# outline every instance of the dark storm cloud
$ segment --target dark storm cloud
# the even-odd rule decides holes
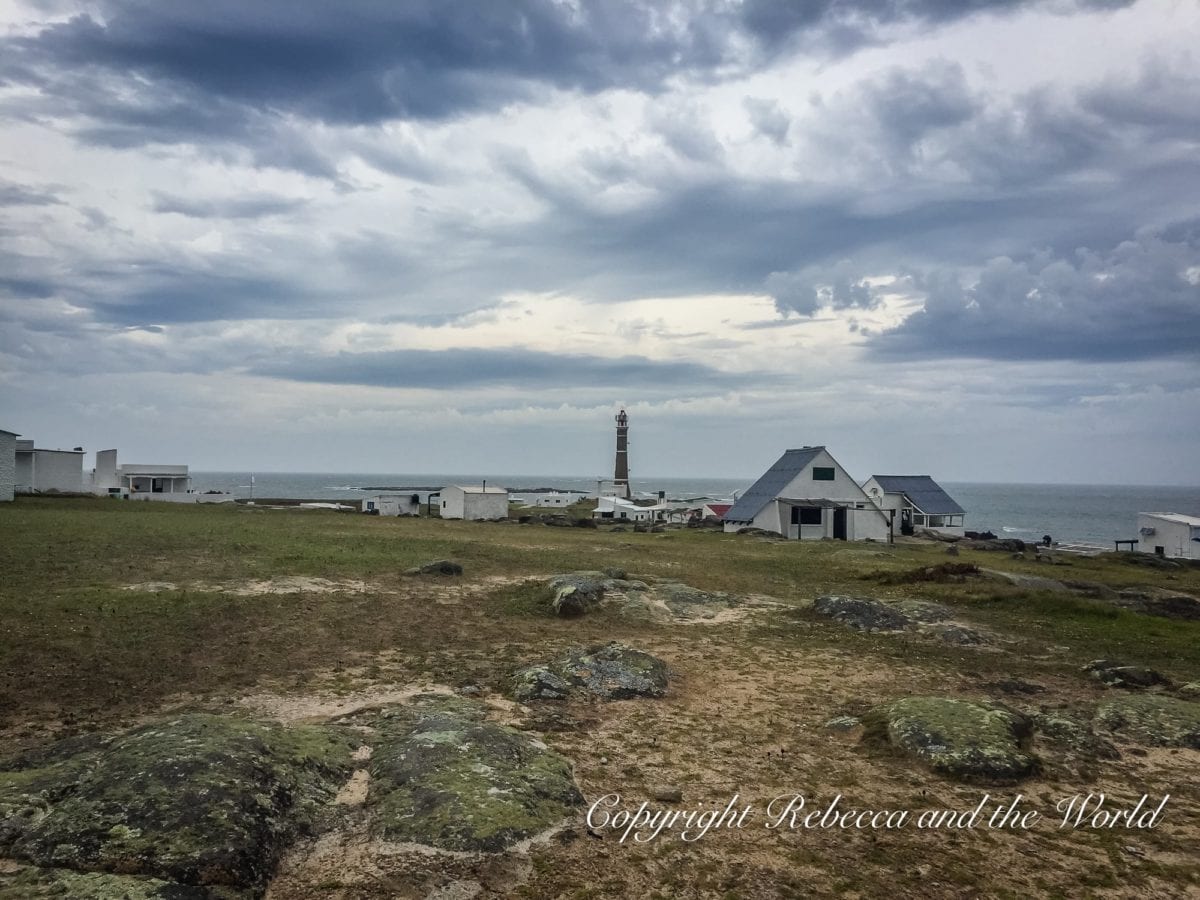
[[[1045,360],[1122,361],[1174,356],[1200,357],[1200,222],[1180,223],[1160,234],[1144,233],[1103,253],[1083,248],[1065,257],[1043,252],[1019,261],[1005,257],[990,260],[974,282],[964,287],[959,278],[946,272],[931,273],[919,283],[925,294],[924,307],[898,326],[875,337],[870,345],[886,356],[911,358],[934,357],[969,357],[1003,360]]]
[[[306,201],[267,194],[251,194],[243,196],[217,199],[199,199],[182,197],[156,192],[153,207],[156,213],[174,213],[192,218],[254,219],[294,212],[306,205]]]
[[[101,123],[85,132],[89,139],[113,144],[197,139],[213,124],[217,135],[246,126],[248,109],[344,124],[368,124],[394,119],[440,119],[526,97],[545,87],[593,92],[613,87],[655,91],[673,74],[713,72],[720,66],[757,64],[798,35],[809,36],[820,53],[880,39],[880,30],[900,22],[939,24],[977,13],[1036,5],[1030,0],[978,0],[968,3],[928,0],[821,0],[804,3],[757,0],[740,5],[698,1],[664,4],[642,0],[593,0],[576,5],[537,0],[500,4],[424,0],[397,4],[383,0],[350,4],[296,4],[287,0],[216,0],[203,4],[141,0],[104,0],[97,16],[85,14],[0,42],[0,79],[7,83],[31,85]],[[1124,4],[1083,0],[1059,4],[1068,9]]]
[[[304,382],[432,389],[473,388],[495,386],[527,388],[598,387],[693,387],[719,385],[728,387],[746,380],[747,376],[725,374],[706,366],[681,362],[661,362],[635,356],[609,358],[575,354],[558,354],[522,349],[455,348],[442,350],[401,350],[338,354],[334,356],[303,355],[257,364],[248,370],[253,374]]]

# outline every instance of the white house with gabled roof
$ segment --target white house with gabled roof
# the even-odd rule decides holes
[[[963,537],[965,510],[929,475],[874,475],[863,485],[863,489],[877,506],[894,517],[897,532],[909,534],[918,529],[925,529],[948,535]]]
[[[792,539],[889,540],[890,520],[822,445],[789,450],[749,488],[723,516],[724,530],[732,533],[748,526],[774,532]]]

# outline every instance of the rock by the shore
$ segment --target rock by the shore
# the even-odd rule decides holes
[[[1018,553],[1024,553],[1027,548],[1026,542],[1019,539],[965,539],[959,542],[958,546],[964,549]]]
[[[414,707],[394,709],[371,723],[380,733],[368,767],[371,777],[367,803],[375,833],[388,841],[411,842],[445,850],[495,853],[560,824],[584,802],[567,760],[527,733],[485,721],[480,708],[455,698],[433,696],[418,699]]]
[[[1098,706],[1095,720],[1097,724],[1123,737],[1152,746],[1183,747],[1200,750],[1200,703],[1160,694],[1121,694]]]
[[[664,662],[648,653],[614,642],[583,648],[572,648],[553,662],[523,668],[513,675],[515,699],[523,702],[542,699],[557,700],[566,698],[571,692],[578,691],[606,700],[664,696],[668,685],[667,667]]]
[[[1100,659],[1092,661],[1083,667],[1084,671],[1107,686],[1137,690],[1161,685],[1165,686],[1170,684],[1170,680],[1155,670],[1146,667],[1127,665],[1117,661]]]
[[[460,563],[450,560],[435,560],[417,567],[411,568],[403,572],[407,576],[433,575],[446,576],[461,576],[464,570]]]
[[[1039,761],[1028,749],[1033,724],[1023,715],[1004,706],[942,697],[909,697],[873,708],[862,718],[865,728],[864,741],[889,746],[928,765],[933,771],[963,780],[993,783],[1011,783],[1039,771]]]
[[[312,825],[319,809],[332,798],[352,768],[351,755],[358,742],[356,736],[321,727],[283,727],[206,714],[190,714],[129,730],[90,748],[78,741],[16,758],[0,767],[0,853],[44,867],[154,877],[173,882],[246,888],[262,887],[289,841]]]

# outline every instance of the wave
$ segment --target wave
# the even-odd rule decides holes
[[[1008,533],[1029,533],[1034,531],[1034,529],[1003,526],[1001,531]]]

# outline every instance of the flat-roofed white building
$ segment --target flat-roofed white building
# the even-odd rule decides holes
[[[15,470],[14,487],[15,493],[30,493],[63,492],[78,493],[83,491],[83,449],[63,450],[34,447],[34,440],[19,440],[15,440]]]
[[[742,495],[723,517],[724,531],[735,532],[748,526],[778,533],[790,539],[889,540],[890,524],[887,517],[823,446],[788,449],[779,460]]]
[[[509,510],[509,493],[507,488],[483,485],[464,486],[460,485],[450,485],[443,488],[440,493],[440,513],[442,518],[451,519],[483,520],[507,518]]]
[[[420,514],[421,499],[419,493],[389,493],[375,495],[364,499],[361,511],[367,514],[390,516],[415,516]]]
[[[15,433],[0,429],[0,503],[14,500],[16,480],[16,445],[17,433]]]
[[[92,474],[92,492],[104,495],[112,495],[134,499],[174,502],[197,502],[197,496],[191,489],[191,481],[188,466],[180,464],[148,464],[134,463],[117,465],[117,449],[96,452],[96,466]]]
[[[1168,512],[1138,513],[1138,549],[1142,552],[1151,553],[1169,558],[1200,559],[1200,517]]]

